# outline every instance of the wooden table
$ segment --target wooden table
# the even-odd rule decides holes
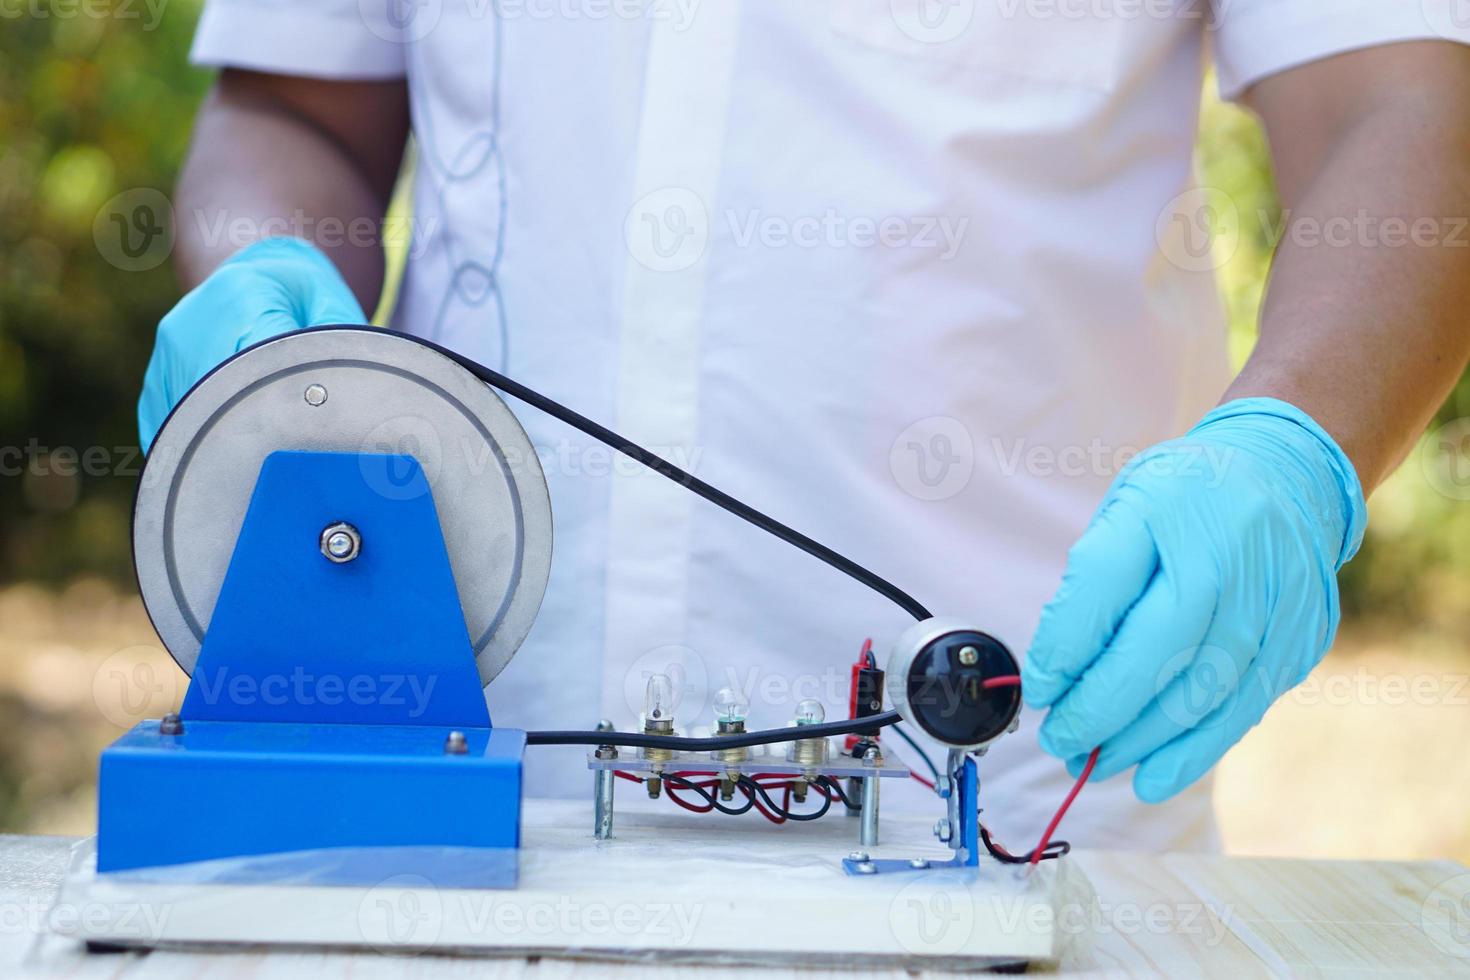
[[[1454,862],[1330,862],[1078,851],[1073,855],[1093,881],[1101,902],[1101,926],[1089,951],[1059,965],[1059,973],[1070,976],[1223,976],[1238,980],[1260,976],[1470,976],[1470,871]],[[70,838],[0,836],[0,976],[27,975],[128,980],[151,978],[229,980],[313,977],[318,980],[394,978],[559,978],[606,977],[632,980],[691,971],[689,967],[579,962],[554,959],[463,959],[437,956],[393,957],[369,954],[270,951],[218,953],[87,953],[46,931],[44,920],[73,842]],[[798,971],[810,980],[864,978],[869,974],[846,969]],[[737,971],[778,976],[797,971]],[[906,977],[895,971],[871,976]]]

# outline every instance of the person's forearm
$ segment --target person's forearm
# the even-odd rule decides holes
[[[382,224],[391,185],[391,173],[371,173],[330,133],[299,112],[248,85],[231,84],[227,74],[200,108],[189,155],[180,177],[175,202],[176,244],[175,265],[183,287],[191,289],[238,249],[260,238],[291,235],[308,239],[322,248],[338,267],[364,309],[372,313],[383,286]],[[393,140],[391,124],[382,138]]]
[[[1261,318],[1259,345],[1225,397],[1272,396],[1295,404],[1317,420],[1345,450],[1367,493],[1399,463],[1464,369],[1470,347],[1470,121],[1449,92],[1433,99],[1412,97],[1385,103],[1344,129],[1318,164],[1301,173],[1277,169],[1286,215]]]

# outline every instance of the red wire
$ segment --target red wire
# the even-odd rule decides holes
[[[931,790],[936,790],[936,786],[935,782],[922,775],[915,771],[911,771],[909,776]]]
[[[1020,686],[1021,680],[1020,675],[1004,675],[985,679],[981,685],[982,689],[989,689],[1013,686]]]
[[[699,813],[706,813],[714,810],[713,803],[697,804],[685,800],[676,794],[676,788],[672,785],[666,785],[666,793],[669,799],[677,805],[692,812]]]
[[[1093,749],[1081,773],[1048,825],[1031,857],[1030,864],[1038,864],[1045,849],[1069,808],[1090,776],[1098,760],[1101,746]]]

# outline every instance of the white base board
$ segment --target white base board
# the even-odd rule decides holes
[[[840,860],[855,847],[856,821],[839,816],[775,827],[757,816],[697,815],[623,793],[612,840],[594,841],[590,802],[528,801],[524,811],[519,887],[501,890],[439,887],[428,875],[401,873],[362,885],[320,885],[298,877],[266,883],[218,883],[222,871],[238,873],[237,862],[214,862],[174,870],[167,881],[95,873],[89,851],[79,849],[51,920],[56,931],[95,944],[132,947],[259,946],[366,948],[399,955],[426,952],[678,961],[724,964],[860,964],[869,966],[964,969],[1055,959],[1086,939],[1097,900],[1084,874],[1065,857],[1030,870],[984,859],[977,869],[935,869],[857,877],[844,874]],[[868,849],[874,857],[946,859],[951,853],[931,839],[927,818],[897,814],[883,819],[884,846]]]

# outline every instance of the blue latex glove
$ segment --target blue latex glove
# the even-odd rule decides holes
[[[231,355],[258,341],[310,326],[367,323],[363,311],[333,263],[312,244],[297,238],[278,237],[257,241],[234,254],[182,300],[161,320],[138,405],[140,443],[146,452],[171,409],[198,380]]]
[[[1340,619],[1336,572],[1358,550],[1366,522],[1366,505],[1353,465],[1326,432],[1301,410],[1273,398],[1236,400],[1213,410],[1183,438],[1160,444],[1134,458],[1118,475],[1086,532],[1072,548],[1061,587],[1044,611],[1023,669],[1023,694],[1029,706],[1051,708],[1040,730],[1041,746],[1078,773],[1093,747],[1102,746],[1093,778],[1101,780],[1136,765],[1134,792],[1147,803],[1168,799],[1205,774],[1262,716],[1275,699],[1302,681],[1328,650]]]

